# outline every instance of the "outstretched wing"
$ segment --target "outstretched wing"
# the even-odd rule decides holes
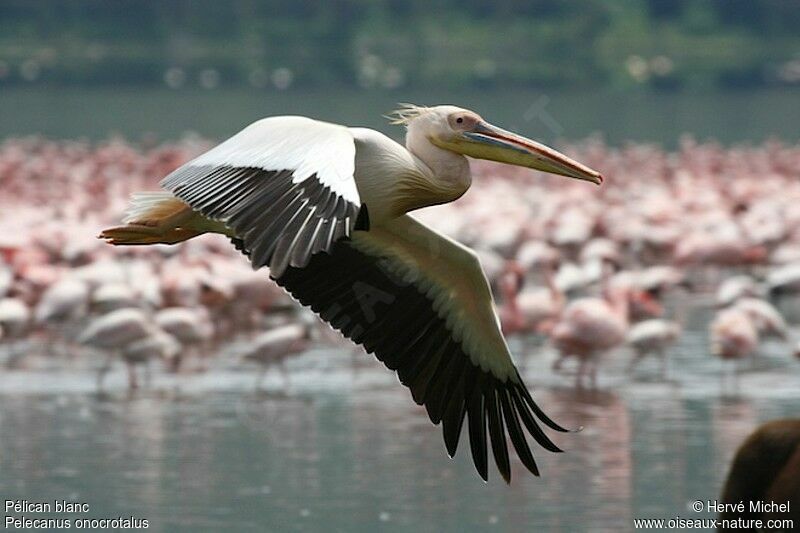
[[[376,355],[389,369],[396,370],[402,383],[410,388],[414,400],[425,407],[433,424],[442,423],[446,448],[451,457],[455,454],[464,419],[469,419],[469,438],[475,466],[483,479],[488,477],[487,432],[497,466],[506,482],[510,481],[510,465],[506,436],[510,439],[520,459],[531,472],[538,475],[538,469],[526,439],[526,431],[541,445],[550,451],[560,451],[542,430],[539,421],[558,431],[566,431],[546,416],[533,400],[513,363],[500,329],[488,283],[475,253],[405,215],[393,221],[391,227],[374,227],[368,232],[356,232],[351,239],[335,243],[330,254],[314,255],[304,269],[291,267],[274,279],[297,299],[346,336]]]
[[[351,234],[355,229],[368,229],[368,215],[360,200],[353,176],[354,169],[355,145],[352,135],[345,127],[302,117],[271,117],[255,122],[224,142],[174,171],[160,185],[207,218],[222,222],[232,230],[250,252],[250,258],[254,268],[268,265],[272,274],[278,276],[289,266],[304,267],[316,252],[330,251],[336,241]]]

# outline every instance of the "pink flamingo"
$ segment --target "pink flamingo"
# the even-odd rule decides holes
[[[206,345],[213,335],[214,328],[204,308],[199,309],[178,307],[172,307],[159,310],[155,316],[155,322],[161,329],[175,338],[186,351],[183,353],[177,353],[169,360],[169,367],[171,371],[178,372],[186,352],[193,351]]]
[[[308,348],[311,332],[311,324],[290,324],[280,326],[260,334],[253,339],[246,351],[242,356],[243,360],[253,362],[261,366],[256,380],[256,390],[260,390],[262,383],[267,371],[271,366],[278,365],[284,378],[284,387],[289,388],[289,375],[286,365],[286,360],[292,356],[304,351]]]
[[[36,306],[34,315],[37,323],[44,328],[48,338],[49,351],[53,349],[53,343],[59,341],[67,344],[68,350],[75,333],[74,329],[85,319],[89,312],[90,289],[87,283],[81,280],[67,278],[50,285],[45,291]]]
[[[509,335],[526,332],[526,322],[525,317],[518,305],[517,295],[522,284],[522,277],[519,267],[509,264],[505,272],[501,275],[498,283],[503,303],[498,309],[498,313],[503,333]]]
[[[115,310],[92,320],[78,338],[79,343],[107,353],[106,363],[98,370],[97,385],[98,390],[102,389],[103,380],[110,367],[113,355],[119,355],[127,365],[129,389],[136,389],[138,385],[135,369],[136,364],[144,362],[149,359],[142,354],[153,354],[152,342],[159,344],[166,334],[153,323],[145,312],[137,308],[125,308]],[[169,350],[164,349],[163,354],[168,356]]]
[[[8,297],[0,299],[0,329],[8,353],[7,366],[12,367],[16,365],[19,359],[24,352],[17,353],[18,344],[28,333],[31,320],[31,312],[25,302],[18,298],[13,298]]]
[[[631,299],[650,299],[646,293],[626,287],[605,287],[605,298],[581,298],[568,304],[559,321],[552,330],[551,339],[559,355],[553,366],[553,370],[559,370],[564,360],[571,356],[579,358],[579,366],[576,376],[576,388],[582,388],[587,378],[592,389],[596,387],[598,360],[601,354],[620,346],[624,342],[629,326],[629,311]]]
[[[525,320],[526,329],[532,332],[545,334],[551,331],[563,310],[565,303],[565,297],[555,283],[555,274],[552,265],[544,265],[541,269],[547,286],[523,289],[517,296],[517,304]]]
[[[565,298],[555,283],[553,265],[545,264],[539,269],[542,273],[546,283],[546,287],[524,288],[525,272],[516,262],[512,261],[507,264],[505,273],[500,278],[500,288],[504,303],[499,310],[502,328],[504,332],[509,334],[520,333],[546,333],[550,331],[555,321],[563,309]]]
[[[759,298],[748,297],[737,300],[733,307],[746,313],[753,323],[759,336],[773,336],[785,341],[788,340],[788,326],[785,320],[777,308],[768,302]]]
[[[654,354],[660,358],[662,378],[666,379],[668,366],[667,350],[673,346],[680,337],[682,328],[677,322],[666,319],[649,319],[634,324],[630,329],[625,342],[634,350],[634,356],[627,370],[631,373],[647,354]]]
[[[718,306],[723,307],[731,305],[741,298],[750,297],[760,297],[764,293],[755,280],[750,275],[738,275],[725,279],[719,286],[716,293],[716,302]]]
[[[738,388],[738,361],[748,357],[752,357],[758,345],[758,331],[751,317],[744,310],[733,307],[719,312],[710,325],[711,349],[712,354],[726,361],[734,361],[734,388]],[[723,388],[726,383],[723,379]]]

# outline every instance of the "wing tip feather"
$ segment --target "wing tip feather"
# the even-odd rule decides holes
[[[408,298],[402,306],[380,307],[378,318],[357,315],[364,309],[353,304],[345,310],[364,329],[357,336],[337,319],[332,325],[376,355],[387,367],[397,371],[396,375],[403,384],[410,387],[413,401],[426,407],[427,413],[434,425],[441,422],[446,452],[450,458],[455,457],[462,432],[467,429],[471,456],[476,472],[487,483],[489,474],[488,446],[492,446],[493,459],[504,481],[510,483],[512,475],[510,455],[512,445],[523,466],[537,477],[541,475],[529,445],[528,436],[548,451],[562,452],[544,432],[542,425],[560,431],[569,431],[549,419],[536,404],[517,373],[503,380],[474,364],[459,344],[457,352],[449,353],[446,348],[453,338],[438,328],[448,329],[445,323],[429,308],[431,298],[415,287],[395,284],[394,300]],[[300,302],[311,307],[319,314],[332,302],[348,301],[354,279],[384,289],[394,282],[373,256],[366,257],[350,243],[339,241],[329,253],[315,255],[306,268],[290,267],[277,281]],[[386,325],[391,323],[407,325],[390,333]],[[457,377],[449,377],[455,372],[461,372]],[[466,418],[469,429],[463,427]]]

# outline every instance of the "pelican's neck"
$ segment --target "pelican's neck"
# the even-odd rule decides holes
[[[407,135],[405,147],[384,135],[366,128],[350,128],[356,144],[354,176],[361,200],[369,207],[370,221],[373,225],[400,216],[412,210],[453,201],[463,195],[471,184],[471,177],[467,160],[464,156],[439,149],[425,139],[420,139],[413,135]]]
[[[424,133],[417,128],[409,127],[406,137],[406,148],[414,157],[420,161],[429,172],[429,180],[436,182],[437,187],[448,192],[442,201],[451,201],[464,194],[471,184],[471,175],[469,163],[466,157],[460,154],[446,150],[434,145]]]
[[[468,161],[465,156],[439,148],[427,141],[416,146],[408,142],[406,146],[410,153],[422,162],[430,171],[433,177],[444,185],[456,187],[463,187],[464,191],[471,185],[471,174]]]

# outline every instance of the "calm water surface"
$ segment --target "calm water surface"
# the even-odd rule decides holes
[[[157,373],[150,388],[129,397],[121,367],[109,377],[107,394],[96,395],[92,373],[66,365],[62,369],[3,373],[0,382],[0,495],[37,501],[63,499],[89,503],[94,517],[132,516],[149,519],[152,531],[543,531],[627,531],[635,517],[700,517],[686,508],[689,502],[716,498],[736,446],[761,421],[800,413],[799,369],[781,344],[767,343],[755,368],[742,373],[739,394],[722,393],[719,362],[707,355],[705,329],[709,313],[697,310],[688,316],[687,334],[673,353],[671,381],[659,381],[656,361],[643,362],[634,380],[625,375],[626,351],[609,357],[602,371],[600,392],[575,393],[568,378],[550,373],[551,350],[518,340],[512,346],[525,362],[525,373],[537,399],[558,422],[585,430],[554,437],[567,453],[551,454],[537,450],[543,478],[531,477],[515,458],[512,485],[507,487],[492,470],[487,485],[475,475],[465,440],[455,460],[447,459],[440,434],[392,375],[375,362],[353,369],[349,350],[316,349],[291,362],[291,387],[283,394],[278,373],[268,375],[265,394],[253,393],[254,373],[221,353],[209,373],[175,379]]]
[[[150,88],[102,89],[61,88],[5,88],[0,91],[0,137],[36,134],[59,138],[101,138],[117,133],[136,139],[147,133],[157,132],[160,139],[174,138],[190,130],[214,138],[225,138],[259,117],[280,114],[301,114],[350,125],[373,127],[399,136],[402,131],[389,125],[382,116],[396,107],[399,101],[423,104],[453,103],[478,110],[490,120],[506,127],[548,142],[558,138],[575,139],[602,132],[605,139],[615,145],[627,140],[657,142],[672,147],[683,133],[691,133],[701,139],[714,138],[726,143],[758,142],[772,135],[793,143],[800,138],[800,91],[761,90],[724,93],[627,93],[575,92],[556,90],[494,90],[369,92],[354,90],[263,92],[248,90],[219,89],[214,91],[154,89]]]

